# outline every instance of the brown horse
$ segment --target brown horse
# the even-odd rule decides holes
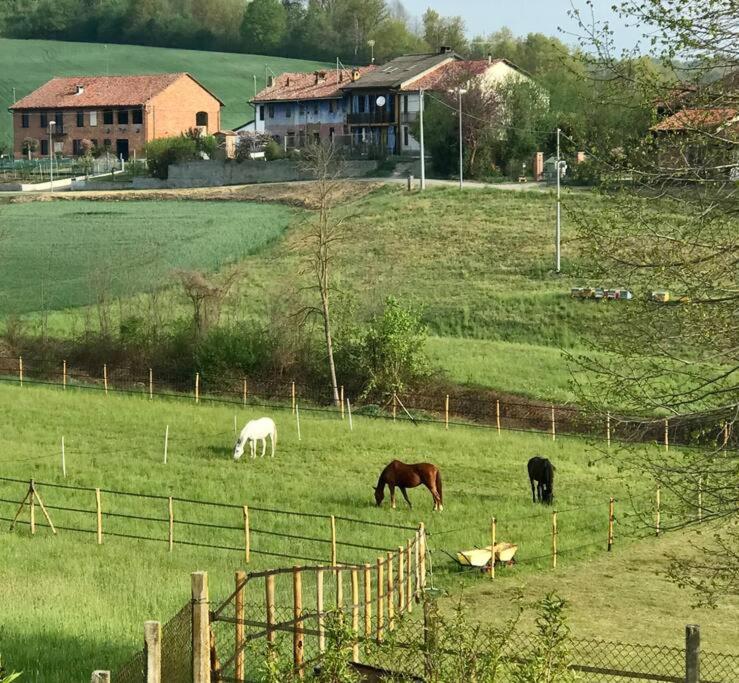
[[[435,465],[427,463],[406,464],[394,459],[390,464],[385,467],[380,476],[377,485],[374,489],[376,505],[380,506],[384,498],[385,485],[389,486],[392,509],[396,509],[395,496],[395,487],[397,486],[411,509],[412,505],[407,495],[406,489],[416,487],[422,484],[428,488],[433,498],[434,503],[433,510],[443,510],[442,499],[442,484],[439,470]]]

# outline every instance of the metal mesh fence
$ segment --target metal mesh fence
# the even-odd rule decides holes
[[[739,443],[739,433],[732,428],[735,405],[695,415],[672,416],[667,424],[662,420],[639,417],[594,415],[574,407],[504,396],[491,390],[453,386],[434,386],[399,395],[370,397],[362,401],[351,400],[352,410],[357,414],[379,418],[450,424],[463,424],[509,431],[530,431],[564,435],[570,434],[629,443],[666,443],[690,447],[723,448],[735,449]],[[299,401],[302,410],[338,410],[333,405],[332,389],[329,385],[300,383],[281,378],[253,378],[185,372],[175,367],[151,369],[100,363],[98,367],[84,362],[70,363],[38,355],[24,358],[0,356],[0,381],[13,383],[44,384],[71,388],[144,394],[203,401],[247,405],[266,405],[277,408]],[[347,385],[345,397],[350,398],[361,394],[361,388]]]
[[[189,601],[178,613],[162,626],[161,641],[161,680],[170,683],[192,683],[192,608]],[[146,648],[140,650],[111,677],[115,683],[144,683],[146,679]]]

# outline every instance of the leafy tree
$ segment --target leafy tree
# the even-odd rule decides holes
[[[287,30],[287,13],[283,4],[278,0],[253,0],[247,5],[241,26],[241,34],[244,48],[247,52],[264,53],[268,54],[278,49],[282,43]]]
[[[39,147],[39,143],[38,139],[31,137],[27,137],[23,139],[22,148],[23,154],[27,156],[30,160],[33,154],[37,151]]]
[[[361,362],[367,381],[364,391],[365,395],[375,392],[385,394],[404,391],[408,385],[427,376],[430,370],[429,361],[425,351],[427,329],[418,310],[404,306],[394,297],[387,298],[382,316],[374,318],[370,323],[361,344]]]
[[[462,54],[466,53],[468,45],[465,35],[466,31],[464,22],[460,16],[443,17],[436,11],[429,8],[423,15],[423,38],[433,51],[442,46],[447,46]]]
[[[626,116],[633,100],[653,108],[658,101],[679,125],[673,130],[658,130],[616,146],[607,131],[592,140],[592,161],[602,179],[601,190],[607,198],[596,215],[573,212],[588,273],[643,293],[665,288],[679,301],[674,305],[661,305],[642,297],[614,311],[613,323],[602,327],[592,341],[595,351],[578,360],[589,376],[580,385],[582,400],[604,413],[616,398],[631,411],[643,413],[643,430],[653,429],[668,415],[676,422],[682,414],[683,427],[708,449],[658,455],[646,448],[634,457],[633,467],[655,479],[679,501],[680,527],[694,524],[699,491],[703,499],[703,518],[718,521],[697,552],[675,559],[672,577],[697,590],[699,599],[710,604],[739,591],[739,470],[736,450],[721,450],[737,444],[735,429],[739,415],[739,331],[736,315],[739,299],[736,256],[739,251],[739,207],[735,174],[739,135],[725,116],[726,110],[739,108],[736,74],[739,69],[739,43],[736,24],[736,4],[731,0],[645,0],[638,2],[627,1],[617,7],[624,22],[653,27],[647,37],[652,59],[649,63],[632,53],[616,58],[607,27],[582,21],[582,34],[592,49],[582,55],[587,69],[599,75],[604,103]],[[599,353],[606,343],[610,355]]]
[[[196,159],[198,154],[198,149],[196,141],[183,135],[172,137],[156,139],[146,144],[144,151],[146,156],[148,169],[152,176],[162,179],[168,178],[168,169],[170,165]]]

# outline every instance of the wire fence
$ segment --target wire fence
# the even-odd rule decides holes
[[[295,407],[299,403],[302,411],[327,411],[345,417],[350,413],[396,421],[443,424],[447,428],[458,425],[473,426],[502,431],[542,433],[554,440],[563,436],[583,436],[607,443],[656,443],[667,449],[671,446],[736,450],[739,446],[739,436],[733,427],[739,407],[736,403],[698,414],[676,415],[665,418],[632,417],[613,414],[595,414],[573,407],[532,400],[526,401],[499,396],[496,392],[455,386],[361,398],[358,387],[340,387],[336,398],[332,386],[301,383],[284,379],[262,379],[149,369],[139,371],[127,367],[76,365],[44,357],[18,357],[0,356],[0,381],[21,386],[26,384],[56,386],[65,389],[86,389],[109,393],[116,392],[193,401],[241,405],[256,405],[280,409]]]

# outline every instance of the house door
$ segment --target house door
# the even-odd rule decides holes
[[[123,156],[124,160],[128,160],[129,156],[129,139],[116,139],[116,157],[119,158]]]

